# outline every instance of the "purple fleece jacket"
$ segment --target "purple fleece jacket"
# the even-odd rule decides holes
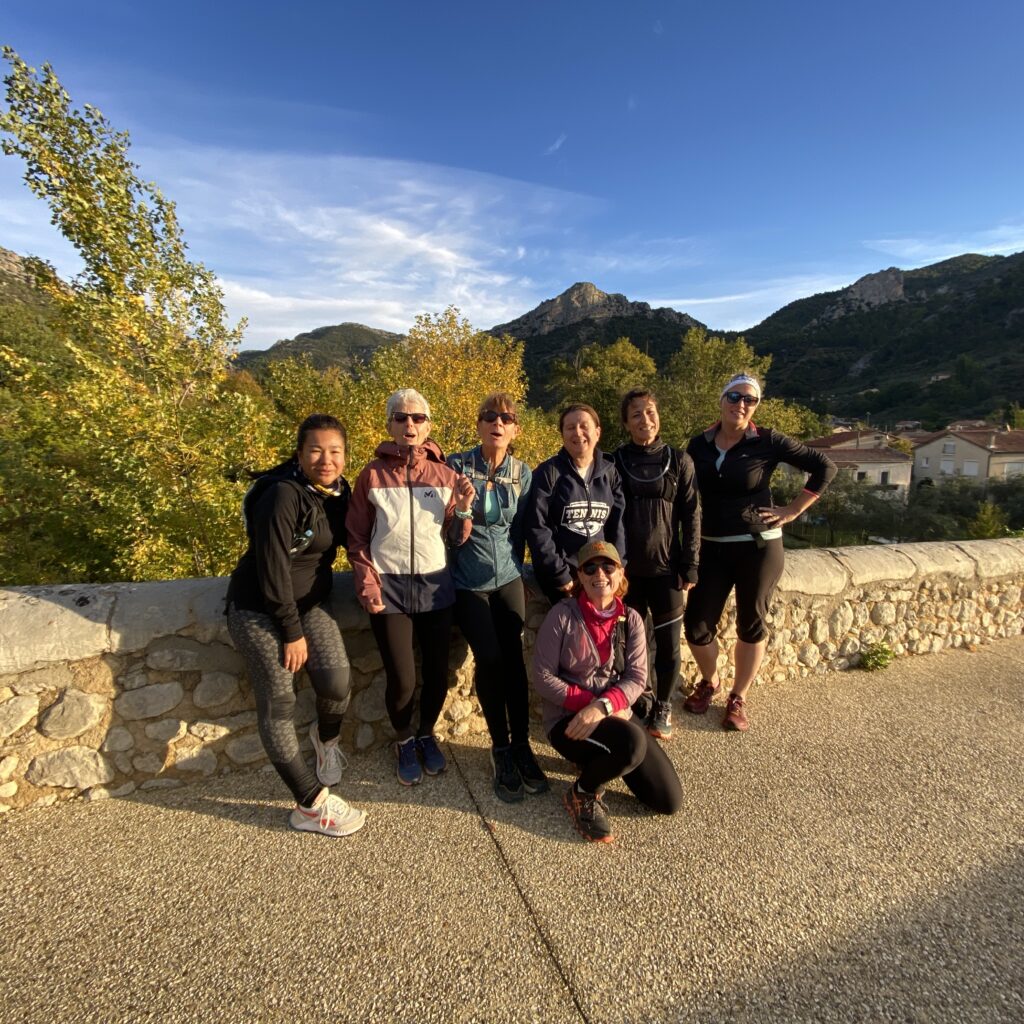
[[[543,701],[543,726],[547,734],[561,718],[575,713],[581,706],[573,699],[580,689],[589,692],[595,700],[608,690],[618,688],[625,698],[626,706],[632,705],[645,689],[648,675],[648,659],[644,624],[637,612],[627,607],[627,636],[624,671],[617,678],[613,670],[614,647],[607,661],[602,665],[595,644],[586,627],[576,599],[566,599],[553,606],[537,633],[534,649],[534,685]]]

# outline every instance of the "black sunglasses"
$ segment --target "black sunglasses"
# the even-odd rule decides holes
[[[404,424],[407,420],[411,420],[415,424],[421,424],[427,421],[428,417],[425,413],[396,412],[392,414],[392,418],[396,423]]]
[[[595,575],[598,569],[602,569],[606,576],[610,576],[613,571],[621,567],[610,560],[594,560],[579,568],[584,575],[591,576]]]
[[[500,418],[503,424],[509,425],[517,422],[516,414],[505,411],[500,412],[492,410],[484,411],[480,416],[478,420],[490,423],[494,423]]]
[[[730,404],[735,405],[742,402],[749,406],[756,406],[760,400],[757,396],[749,395],[735,391],[728,391],[724,396]]]

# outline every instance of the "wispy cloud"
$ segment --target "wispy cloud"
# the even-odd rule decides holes
[[[885,253],[901,261],[904,266],[922,266],[966,253],[976,253],[986,255],[1004,255],[1024,250],[1024,223],[1008,223],[984,230],[959,236],[943,235],[925,235],[918,237],[896,237],[865,240],[863,244],[869,249]]]
[[[748,288],[718,295],[686,294],[681,297],[643,297],[654,307],[665,306],[689,313],[712,328],[732,331],[750,328],[781,307],[795,300],[823,292],[834,291],[845,287],[858,277],[859,273],[846,274],[795,275],[754,283]]]
[[[662,21],[659,19],[657,19],[652,26],[652,30],[654,34],[659,35],[664,35],[664,27]]]
[[[560,150],[563,145],[567,140],[567,134],[563,132],[558,137],[552,144],[546,148],[543,155],[548,156],[553,154]]]

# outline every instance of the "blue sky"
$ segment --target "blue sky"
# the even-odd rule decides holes
[[[1021,41],[1024,36],[1024,6],[1018,2],[889,2],[661,3],[635,2],[400,3],[179,1],[173,7],[102,0],[29,4],[0,0],[0,37],[33,66],[50,61],[76,104],[92,103],[130,134],[141,171],[175,200],[193,254],[219,275],[232,316],[250,318],[244,347],[260,347],[320,325],[350,320],[404,332],[417,314],[457,304],[478,328],[509,320],[582,279],[629,297],[686,311],[714,328],[742,330],[792,299],[831,289],[886,266],[914,267],[966,251],[1003,254],[1024,249]],[[49,258],[66,274],[75,270],[74,255],[50,227],[47,210],[23,187],[19,161],[0,155],[0,246]]]

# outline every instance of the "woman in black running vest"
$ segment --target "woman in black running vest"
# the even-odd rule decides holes
[[[349,835],[363,826],[366,813],[351,807],[328,788],[340,782],[344,760],[338,747],[342,718],[350,699],[349,665],[342,637],[328,605],[337,548],[346,544],[345,520],[350,490],[343,476],[347,438],[342,424],[332,416],[318,414],[308,417],[299,427],[296,451],[291,459],[257,478],[244,503],[249,545],[231,576],[227,597],[228,629],[237,649],[244,656],[257,708],[259,732],[269,758],[297,801],[288,821],[293,828],[333,836]],[[309,730],[315,756],[315,771],[300,753],[295,724],[294,675],[305,667],[316,695],[317,716]]]
[[[647,726],[653,736],[664,739],[671,737],[671,700],[680,673],[681,659],[680,646],[685,593],[697,582],[700,515],[692,461],[689,456],[665,443],[660,436],[660,421],[656,398],[648,389],[635,389],[622,397],[621,419],[631,439],[613,453],[625,495],[626,576],[630,586],[624,602],[637,610],[642,620],[651,611],[654,631],[656,698]]]
[[[826,456],[777,431],[755,426],[752,416],[761,399],[761,385],[754,377],[742,373],[727,381],[720,395],[720,420],[703,433],[691,439],[687,451],[694,463],[702,509],[699,581],[688,598],[684,619],[685,637],[703,677],[683,707],[693,714],[705,714],[719,689],[717,628],[731,589],[735,589],[737,639],[734,650],[734,680],[721,725],[728,730],[747,731],[746,696],[763,659],[768,636],[766,622],[771,599],[783,569],[782,527],[809,508],[836,473],[836,467]],[[809,474],[804,490],[787,506],[775,506],[770,489],[771,474],[783,462]]]

